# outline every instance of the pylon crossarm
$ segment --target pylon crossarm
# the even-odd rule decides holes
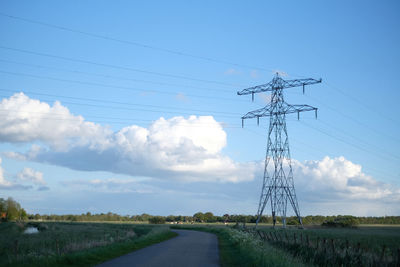
[[[278,110],[274,110],[272,106],[268,105],[263,108],[258,109],[247,113],[242,117],[242,120],[247,119],[255,118],[266,117],[274,115],[278,115],[294,113],[298,113],[308,111],[317,111],[317,108],[307,105],[292,105],[285,103],[282,106],[282,108]]]
[[[242,90],[237,92],[238,95],[245,95],[258,93],[260,92],[271,91],[273,83],[273,81],[270,82],[266,84],[256,86],[245,89]]]
[[[264,92],[273,91],[279,89],[289,88],[303,86],[303,90],[305,85],[309,85],[318,83],[322,83],[322,79],[317,80],[312,78],[300,79],[289,80],[285,80],[281,78],[277,75],[272,81],[266,84],[251,87],[237,92],[238,95],[246,95],[251,94],[253,95],[257,93]]]
[[[293,105],[287,104],[285,110],[285,114],[295,113],[309,111],[317,110],[317,108],[307,105]]]
[[[302,86],[314,84],[323,82],[322,81],[322,79],[317,80],[312,78],[307,78],[305,79],[301,79],[287,80],[283,80],[282,78],[282,88],[289,88]]]
[[[272,110],[271,105],[268,105],[263,108],[258,109],[253,111],[251,111],[245,114],[242,118],[243,119],[257,118],[261,117],[270,116],[271,110]]]

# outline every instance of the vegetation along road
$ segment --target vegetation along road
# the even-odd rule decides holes
[[[169,240],[136,251],[98,265],[98,267],[106,267],[111,266],[115,267],[122,266],[198,266],[204,267],[209,266],[219,266],[219,261],[218,242],[217,237],[213,234],[198,231],[180,230],[172,230],[178,234],[178,236]]]

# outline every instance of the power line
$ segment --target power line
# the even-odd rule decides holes
[[[323,124],[324,124],[332,129],[333,129],[338,132],[350,137],[359,142],[363,143],[368,146],[374,147],[374,149],[378,150],[382,150],[377,152],[379,152],[387,155],[390,156],[395,159],[400,160],[400,157],[389,152],[385,151],[380,147],[374,145],[361,139],[360,136],[357,136],[357,137],[351,134],[330,124],[321,120],[318,121]]]
[[[199,112],[218,113],[223,114],[238,115],[239,113],[228,112],[218,111],[206,110],[190,109],[175,107],[167,106],[151,105],[141,104],[126,102],[114,101],[97,99],[91,98],[75,97],[62,95],[48,94],[40,93],[29,91],[23,91],[24,93],[29,94],[43,96],[54,97],[71,99],[78,100],[88,101],[102,103],[106,103],[122,105],[135,106],[147,107],[156,108],[160,108],[171,109],[189,111]],[[2,91],[14,93],[18,93],[20,91],[13,90],[9,90],[0,88],[0,91]],[[82,103],[74,103],[72,103],[78,105]],[[87,105],[83,102],[82,105]]]
[[[67,72],[71,73],[87,75],[113,79],[120,80],[125,80],[130,81],[147,83],[154,84],[172,86],[179,86],[197,89],[214,91],[215,93],[215,89],[206,88],[204,87],[200,87],[189,85],[178,84],[153,81],[139,79],[127,78],[125,77],[108,75],[96,73],[86,72],[61,68],[50,67],[46,66],[26,63],[13,61],[2,59],[0,59],[1,62],[16,64],[29,67],[44,69],[59,71]],[[218,89],[218,91],[228,92],[232,92],[232,90]]]
[[[249,69],[255,69],[257,70],[273,72],[275,70],[241,64],[209,57],[201,56],[170,49],[163,48],[137,42],[129,41],[98,34],[87,32],[66,27],[48,23],[30,19],[20,17],[6,14],[0,12],[0,16],[6,17],[12,19],[26,22],[43,26],[59,30],[71,32],[80,34],[96,38],[120,43],[159,51],[176,55],[188,57],[207,61],[212,62],[219,63],[241,67]]]
[[[97,83],[73,80],[57,78],[46,76],[36,75],[25,73],[9,72],[11,71],[0,70],[0,73],[17,76],[32,77],[30,78],[44,79],[62,82],[65,82],[78,84],[95,86],[109,88],[116,88],[120,89],[127,90],[150,93],[156,93],[170,95],[174,95],[181,94],[181,92],[171,92],[155,90],[145,90],[132,87],[120,86],[112,85],[108,85]],[[227,101],[240,102],[245,102],[240,100],[220,97],[213,97],[200,95],[186,94],[184,95],[197,98],[218,99],[219,99]]]
[[[291,145],[297,146],[297,144],[302,144],[305,148],[310,149],[310,148],[317,152],[322,153],[321,147],[316,147],[310,144],[304,142],[296,138],[292,137],[290,137],[290,139],[295,141],[296,142],[291,142]],[[384,171],[373,168],[369,166],[362,166],[363,168],[374,172],[379,174],[383,176],[390,176],[395,178],[399,178],[397,177],[391,173],[384,172]],[[259,136],[265,137],[264,135],[255,131],[245,128],[243,129],[253,134],[255,134]],[[318,158],[322,155],[316,154],[318,153],[313,153],[313,155],[317,158]],[[325,150],[324,150],[326,155],[330,153],[329,152]],[[310,153],[309,151],[306,153]]]
[[[361,101],[357,98],[345,92],[337,87],[332,85],[328,83],[328,89],[330,86],[332,91],[338,92],[344,96],[348,99],[350,99],[354,102],[365,108],[367,110],[371,112],[372,111],[374,111],[374,114],[376,114],[385,119],[393,123],[399,123],[399,122],[393,119],[382,113],[381,112],[380,110],[375,108],[375,107],[368,105]]]
[[[368,150],[353,143],[347,141],[343,139],[336,136],[330,134],[325,131],[322,130],[312,126],[307,123],[303,122],[300,123],[302,123],[310,128],[314,129],[314,130],[319,132],[332,138],[346,144],[351,146],[357,149],[368,153],[380,159],[380,156],[376,155],[375,151]],[[386,156],[385,157],[390,160],[392,160]]]
[[[307,96],[310,98],[318,102],[322,105],[336,112],[342,116],[364,127],[365,128],[370,130],[376,133],[376,134],[385,136],[394,140],[396,140],[396,142],[400,142],[400,138],[399,140],[398,138],[387,134],[383,132],[379,131],[372,127],[356,119],[329,105],[325,103],[320,100],[310,96]]]
[[[75,122],[81,115],[66,114],[56,113],[51,113],[51,114],[44,112],[30,111],[26,111],[14,109],[0,109],[0,117],[9,117],[9,113],[12,112],[29,114],[31,118],[38,118],[46,120],[67,121],[71,121]],[[96,116],[91,115],[90,117],[103,119],[107,119],[110,121],[96,121],[96,123],[109,123],[122,124],[126,125],[126,122],[121,122],[124,121],[132,121],[132,119],[124,119],[112,117]],[[192,127],[202,127],[206,126],[208,127],[215,126],[215,124],[207,123],[198,123],[187,125],[183,122],[176,124],[177,126]],[[238,126],[228,126],[221,122],[216,122],[223,128],[241,128]],[[134,119],[134,121],[150,122],[154,122],[156,120],[142,120]],[[75,116],[75,118],[65,118],[65,115]],[[33,113],[34,114],[40,114],[36,116],[30,115]],[[84,119],[82,122],[90,122]],[[38,116],[41,114],[46,116]],[[119,119],[120,121],[114,121]]]
[[[154,75],[173,78],[178,79],[182,79],[199,82],[216,84],[226,86],[232,87],[237,85],[218,81],[214,81],[196,78],[180,75],[168,74],[140,69],[128,67],[96,62],[87,60],[71,58],[67,57],[38,52],[21,49],[8,47],[0,45],[0,49],[14,51],[22,53],[26,53],[41,56],[60,59],[68,61],[81,63],[94,65],[104,67],[112,68],[116,69],[136,72]]]
[[[123,107],[107,106],[103,105],[99,105],[84,103],[69,102],[63,101],[63,104],[75,105],[79,105],[87,107],[106,108],[106,109],[121,110],[138,111],[156,113],[162,113],[180,115],[187,115],[189,116],[193,115],[204,116],[212,116],[212,114],[201,114],[187,113],[175,111],[154,110],[150,109],[131,108]],[[215,115],[221,118],[225,118],[229,119],[236,118],[236,116],[219,115]]]

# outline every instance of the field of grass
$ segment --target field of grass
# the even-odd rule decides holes
[[[215,233],[219,239],[220,253],[223,266],[299,266],[303,265],[310,266],[400,266],[400,226],[362,226],[355,228],[325,228],[316,226],[299,229],[292,227],[284,229],[278,227],[274,229],[266,224],[254,231],[254,227],[234,228],[230,226],[212,225],[194,225],[192,226],[177,226],[189,229],[205,231]]]
[[[44,222],[23,224],[13,223],[0,223],[0,266],[90,266],[146,246],[163,241],[176,235],[176,234],[170,231],[168,226],[143,225],[133,224],[93,223]],[[39,229],[39,233],[31,234],[24,234],[23,231],[29,226],[34,226]]]
[[[193,230],[209,232],[217,235],[219,244],[221,265],[224,267],[236,266],[240,267],[249,266],[306,266],[299,260],[293,257],[287,252],[273,246],[266,242],[264,242],[250,233],[235,229],[230,226],[226,226],[219,224],[213,224],[209,225],[201,224],[196,224],[192,225],[183,225],[173,226],[170,228]]]
[[[302,230],[295,227],[286,229],[287,230],[279,229],[275,230],[271,227],[260,227],[257,229],[264,231],[276,231],[282,233],[287,232],[292,237],[296,234],[300,239],[300,234],[303,234],[304,238],[308,236],[310,242],[316,242],[318,239],[323,240],[324,238],[329,240],[333,239],[338,242],[344,242],[349,241],[349,245],[356,246],[360,243],[361,249],[368,249],[372,251],[380,252],[384,245],[387,249],[396,250],[400,247],[400,226],[380,226],[362,226],[351,228],[329,228],[317,226],[307,227],[307,226]]]
[[[261,227],[255,233],[263,240],[277,247],[289,252],[296,257],[300,257],[304,262],[311,263],[322,266],[335,266],[339,265],[352,266],[398,266],[395,264],[400,264],[400,226],[366,226],[351,228],[327,228],[314,226],[303,229],[290,228],[286,229],[274,229],[271,227]]]

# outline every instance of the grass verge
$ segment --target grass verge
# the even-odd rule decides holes
[[[131,252],[166,240],[174,237],[178,234],[170,231],[168,227],[158,226],[145,226],[144,229],[136,229],[136,231],[143,230],[143,234],[137,237],[116,242],[107,245],[88,248],[58,255],[50,254],[46,256],[41,255],[41,256],[30,255],[29,250],[24,257],[19,255],[12,257],[8,256],[8,262],[3,261],[0,265],[5,266],[92,266]],[[87,228],[92,225],[87,224]]]
[[[202,231],[212,233],[218,237],[219,245],[219,252],[221,265],[223,266],[305,266],[302,262],[288,253],[256,238],[251,234],[224,226],[219,227],[217,226],[174,226],[170,228],[180,229]]]

